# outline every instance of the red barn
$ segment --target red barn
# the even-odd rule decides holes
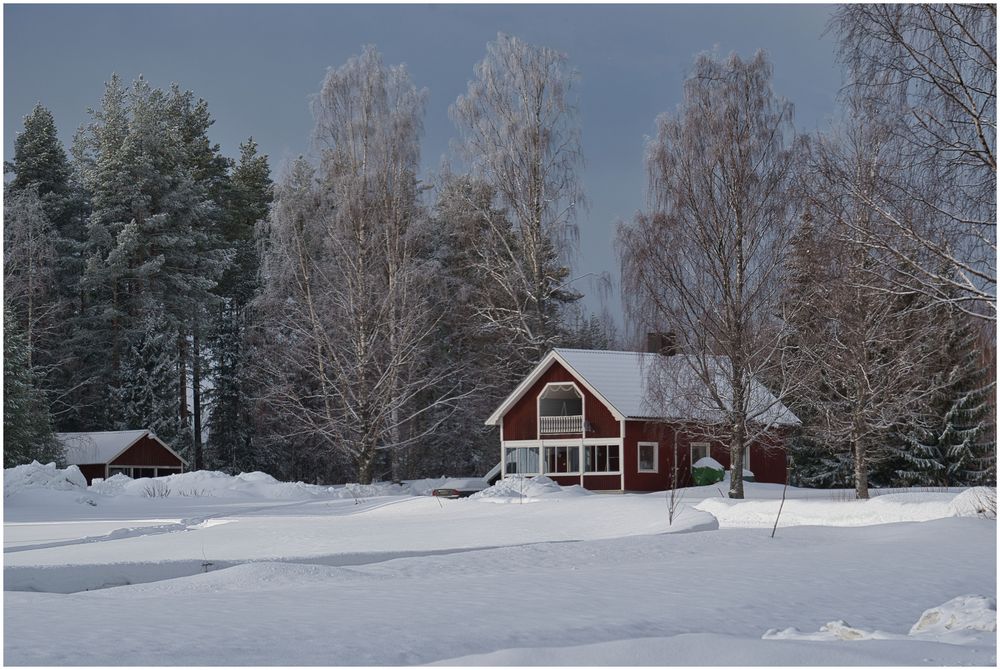
[[[78,465],[89,486],[95,478],[105,478],[121,473],[134,478],[163,476],[183,472],[188,463],[149,430],[132,430],[79,433],[57,433],[56,437],[64,448],[67,465]]]
[[[728,447],[713,436],[713,421],[719,417],[693,370],[696,360],[682,355],[613,351],[555,349],[548,354],[486,421],[487,425],[500,425],[501,474],[546,475],[562,485],[580,484],[587,489],[609,491],[654,491],[670,489],[675,453],[679,485],[690,485],[690,464],[709,455],[728,469],[730,465]],[[744,469],[753,473],[755,481],[784,483],[787,472],[783,437],[800,421],[763,386],[755,381],[751,393],[759,426],[766,428],[744,453]],[[725,357],[709,357],[710,365],[729,364]],[[717,392],[722,396],[729,393],[717,383]]]

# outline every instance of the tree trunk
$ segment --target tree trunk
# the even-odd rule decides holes
[[[854,459],[854,473],[856,493],[857,498],[866,500],[870,497],[868,488],[867,467],[864,448],[860,441],[856,438],[852,438],[851,446]]]
[[[729,497],[733,499],[744,499],[744,491],[742,474],[743,470],[744,428],[742,421],[738,421],[734,427],[733,433],[730,445],[730,460],[731,466],[730,471],[731,477]]]
[[[375,449],[374,444],[365,444],[357,458],[358,478],[358,484],[367,485],[371,484],[373,480],[375,460]]]
[[[201,379],[199,327],[196,323],[193,330],[192,363],[193,416],[193,437],[195,470],[204,470],[204,460],[202,440],[202,428],[201,395],[200,391]]]

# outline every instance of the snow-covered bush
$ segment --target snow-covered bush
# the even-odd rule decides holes
[[[710,457],[706,456],[695,462],[692,467],[692,478],[696,486],[708,486],[722,481],[725,475],[725,469],[719,462]]]

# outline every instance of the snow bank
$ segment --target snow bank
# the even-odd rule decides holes
[[[545,499],[591,495],[589,491],[578,485],[562,487],[547,476],[536,476],[532,477],[513,475],[500,480],[496,484],[473,495],[469,498],[495,503],[520,502],[538,502]]]
[[[974,487],[964,491],[954,498],[950,504],[955,516],[979,516],[996,519],[996,504],[997,492],[995,488],[983,487]]]
[[[5,498],[27,489],[44,489],[85,493],[87,488],[86,480],[77,466],[71,465],[65,469],[58,469],[54,462],[43,465],[35,461],[31,463],[4,470],[4,494]]]
[[[942,642],[952,644],[964,644],[976,641],[980,633],[996,633],[996,602],[993,598],[975,595],[966,595],[954,598],[939,606],[926,610],[906,635],[902,634],[857,628],[842,620],[832,621],[820,627],[819,631],[814,633],[804,633],[793,627],[781,630],[771,629],[764,633],[761,639],[776,640],[849,641],[866,640],[920,640]]]
[[[959,494],[951,493],[908,492],[882,495],[868,500],[837,501],[833,500],[801,499],[787,499],[781,512],[779,526],[860,526],[890,523],[922,521],[959,516],[978,516],[977,499],[973,489]],[[725,498],[708,498],[697,504],[694,508],[714,514],[722,528],[768,528],[774,526],[781,500],[736,500]]]

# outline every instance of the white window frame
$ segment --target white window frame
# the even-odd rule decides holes
[[[690,445],[690,463],[691,467],[694,467],[695,462],[701,458],[706,457],[711,457],[711,442],[692,442]],[[694,457],[694,452],[695,448],[702,448],[703,446],[705,450],[705,456],[697,458]]]
[[[619,475],[623,473],[622,466],[622,445],[614,441],[597,441],[596,443],[585,445],[581,466],[584,471],[584,475]],[[590,447],[594,448],[595,460],[596,467],[596,447],[600,446],[607,447],[605,458],[605,464],[608,465],[610,461],[610,449],[613,448],[617,450],[618,462],[618,468],[614,470],[586,470],[586,447]]]
[[[543,472],[540,474],[558,476],[577,475],[581,474],[582,463],[579,462],[582,456],[579,443],[572,445],[552,445],[546,444],[541,447],[541,455],[540,468]],[[576,451],[578,462],[576,470],[558,471],[556,470],[548,471],[547,449],[554,449],[554,462],[558,464],[558,449],[566,449],[566,464],[569,468],[571,452]]]
[[[637,472],[642,473],[659,473],[659,464],[658,460],[659,452],[659,443],[655,442],[637,442]],[[653,464],[652,469],[643,469],[642,464],[641,451],[644,446],[653,448]]]

